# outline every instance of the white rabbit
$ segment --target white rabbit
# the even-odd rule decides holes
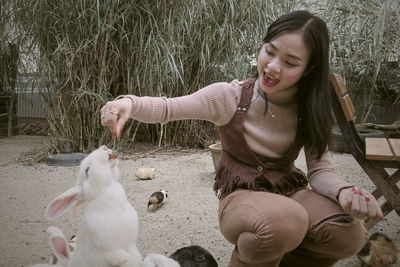
[[[144,258],[143,266],[146,267],[180,267],[180,265],[178,262],[171,258],[165,256],[161,254],[151,253]]]
[[[139,225],[137,212],[128,201],[123,187],[117,180],[119,175],[118,160],[106,146],[102,146],[90,154],[81,162],[76,185],[50,202],[46,210],[46,217],[50,220],[56,219],[68,211],[75,213],[80,206],[84,205],[84,213],[78,230],[75,250],[69,261],[68,266],[78,267],[83,266],[110,267],[108,266],[135,267],[142,266],[143,261],[141,255],[136,246]]]
[[[68,263],[68,259],[69,259],[74,249],[74,240],[70,240],[68,243],[64,236],[64,235],[60,229],[51,225],[47,230],[49,237],[50,246],[52,251],[52,255],[51,255],[49,263],[31,265],[27,267],[51,267],[51,266],[55,267],[59,266],[60,267],[66,267]]]

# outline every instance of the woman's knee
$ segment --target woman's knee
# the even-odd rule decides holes
[[[308,216],[303,207],[296,202],[288,198],[270,193],[244,191],[229,198],[227,203],[222,203],[219,218],[221,231],[227,240],[236,245],[240,256],[247,261],[261,261],[265,258],[270,260],[274,257],[279,257],[298,246],[304,238],[308,228]]]
[[[311,239],[316,251],[320,253],[329,255],[333,258],[340,259],[351,257],[360,251],[365,244],[368,236],[364,222],[349,215],[342,215],[331,220],[327,220],[318,225],[311,226],[310,232],[306,235]]]

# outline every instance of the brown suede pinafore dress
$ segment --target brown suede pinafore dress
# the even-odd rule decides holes
[[[218,127],[218,131],[222,146],[222,153],[221,160],[216,172],[214,188],[220,200],[237,189],[246,189],[256,191],[264,191],[283,195],[287,195],[307,186],[307,180],[303,172],[294,166],[294,162],[297,157],[303,145],[299,132],[301,121],[299,118],[295,140],[286,154],[279,158],[269,158],[258,155],[251,150],[244,137],[243,130],[243,126],[247,116],[247,112],[251,102],[254,86],[256,79],[252,78],[245,81],[242,89],[240,102],[236,111],[233,117],[228,124]]]

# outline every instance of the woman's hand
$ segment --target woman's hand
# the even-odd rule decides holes
[[[339,203],[343,210],[353,216],[360,218],[366,218],[364,217],[373,218],[377,217],[383,221],[384,217],[382,211],[379,204],[374,197],[366,191],[358,187],[353,187],[347,188],[341,190],[338,197]]]
[[[112,101],[108,101],[101,109],[101,124],[104,126],[110,126],[111,134],[113,138],[117,137],[118,139],[121,135],[121,132],[124,125],[129,118],[131,114],[132,104],[132,100],[129,98],[122,98],[117,100]]]

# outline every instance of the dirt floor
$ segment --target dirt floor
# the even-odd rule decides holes
[[[121,173],[120,180],[126,190],[129,199],[138,212],[140,225],[138,246],[143,256],[153,252],[169,255],[178,248],[193,244],[202,246],[210,251],[217,260],[220,266],[227,266],[233,246],[225,240],[219,230],[217,215],[218,201],[212,189],[214,169],[209,150],[189,150],[153,147],[138,145],[131,153],[122,155],[119,164]],[[50,137],[21,135],[0,139],[0,266],[25,266],[36,263],[47,262],[50,254],[50,250],[45,232],[48,226],[53,225],[60,227],[68,238],[76,232],[80,216],[72,220],[63,217],[50,223],[44,218],[44,209],[51,200],[75,184],[78,167],[48,166],[44,162],[30,166],[26,164],[35,151],[45,150]],[[331,153],[331,159],[337,171],[344,179],[358,184],[372,191],[374,187],[352,156],[347,154]],[[400,249],[400,217],[393,212],[369,232],[383,232],[394,240]],[[151,193],[160,189],[166,189],[169,193],[169,200],[164,206],[155,212],[147,211],[147,201]],[[155,180],[137,181],[133,173],[138,167],[151,167],[156,169]],[[354,257],[338,262],[334,267],[360,266],[358,259]],[[296,163],[300,169],[306,170],[304,156],[302,153]]]

